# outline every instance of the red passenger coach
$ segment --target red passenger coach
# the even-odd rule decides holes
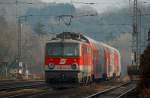
[[[48,42],[46,43],[45,52],[45,78],[47,83],[86,83],[91,82],[98,79],[106,79],[118,76],[120,76],[121,69],[120,60],[120,54],[118,50],[112,47],[101,42],[94,41],[94,40],[88,37],[81,34],[68,32],[63,32],[65,33],[58,34]]]

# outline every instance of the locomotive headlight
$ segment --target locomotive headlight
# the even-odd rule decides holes
[[[72,64],[71,67],[73,69],[77,69],[77,64]]]
[[[50,69],[54,69],[55,65],[51,63],[48,65],[49,70]]]

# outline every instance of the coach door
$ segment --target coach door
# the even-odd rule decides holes
[[[104,66],[105,68],[104,63],[105,60],[104,55],[104,51],[103,47],[100,47],[99,50],[99,64],[98,64],[100,68],[99,71],[101,77],[99,78],[102,78],[104,71]]]
[[[88,72],[88,63],[89,59],[88,54],[87,47],[88,46],[84,45],[82,47],[82,55],[83,67],[84,73],[85,71],[87,75]]]
[[[93,50],[93,65],[95,74],[95,78],[97,78],[97,79],[101,77],[101,73],[100,75],[101,70],[101,66],[99,64],[99,60],[100,56],[99,58],[99,53],[96,49],[94,52]]]
[[[105,77],[109,77],[109,72],[110,60],[110,56],[109,49],[108,48],[104,48],[104,60],[105,58],[104,63],[104,75]]]

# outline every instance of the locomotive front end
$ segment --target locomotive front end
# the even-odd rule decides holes
[[[58,42],[51,42],[46,44],[46,48],[45,61],[45,78],[47,83],[73,83],[78,82],[78,77],[80,61],[80,52],[79,43],[71,42],[62,41]]]

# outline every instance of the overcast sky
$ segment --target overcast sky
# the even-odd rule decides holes
[[[77,7],[79,7],[87,5],[88,4],[82,4],[85,3],[97,3],[93,5],[88,5],[94,8],[100,13],[106,11],[112,10],[119,9],[121,8],[129,5],[129,0],[42,0],[40,1],[49,2],[64,3],[71,3],[71,2]],[[82,3],[74,3],[76,2],[84,2]]]

